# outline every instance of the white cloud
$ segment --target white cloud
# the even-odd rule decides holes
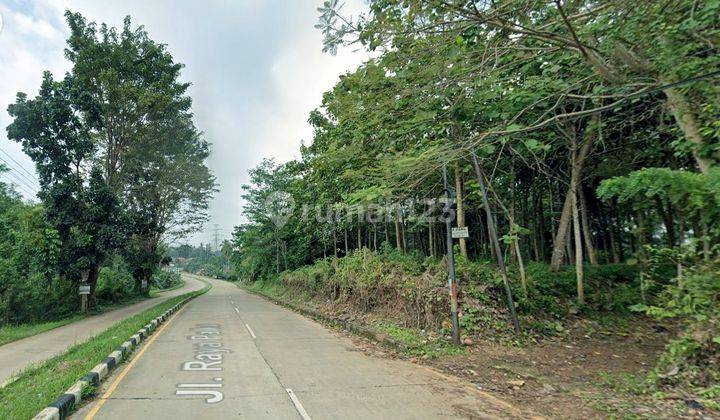
[[[7,5],[0,5],[0,12],[3,16],[4,23],[0,36],[0,151],[0,161],[11,168],[14,175],[4,174],[2,178],[18,185],[18,190],[28,199],[34,198],[34,192],[38,189],[37,182],[25,179],[36,176],[28,175],[25,170],[34,174],[34,164],[22,151],[19,144],[7,140],[5,128],[11,121],[6,109],[15,99],[16,93],[21,91],[33,96],[39,88],[43,70],[49,70],[60,77],[68,67],[63,58],[63,52],[65,35],[55,16],[61,12],[45,2],[36,2],[35,7],[44,5],[46,10],[54,11],[48,18],[46,13],[35,14],[31,11],[12,9]]]

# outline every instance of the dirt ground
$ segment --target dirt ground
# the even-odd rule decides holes
[[[719,414],[698,406],[692,396],[670,395],[660,399],[648,395],[638,394],[629,390],[628,377],[642,379],[644,374],[654,366],[667,341],[674,337],[674,327],[656,325],[643,319],[618,331],[600,329],[591,321],[578,320],[567,335],[520,346],[510,346],[489,342],[473,342],[464,354],[427,358],[409,357],[370,340],[354,336],[355,342],[368,353],[381,357],[399,357],[427,365],[470,381],[480,389],[495,395],[517,406],[524,407],[549,418],[568,419],[636,418],[659,419],[720,419]]]
[[[464,378],[483,390],[521,407],[526,407],[543,416],[566,419],[625,418],[670,419],[682,418],[697,419],[714,419],[720,416],[697,406],[692,397],[675,395],[660,399],[628,392],[620,378],[645,372],[653,366],[666,343],[675,334],[669,329],[655,325],[638,323],[627,328],[633,332],[616,332],[606,331],[590,334],[584,322],[578,322],[568,336],[519,347],[513,347],[492,343],[472,343],[465,354],[424,359],[409,357],[413,362],[426,364],[445,372]],[[374,342],[356,337],[356,343],[369,353],[382,357],[406,357]]]

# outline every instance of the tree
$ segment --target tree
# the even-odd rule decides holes
[[[41,191],[39,195],[45,204],[48,219],[58,233],[62,244],[59,260],[59,273],[78,284],[83,276],[91,289],[90,300],[94,304],[94,293],[100,266],[108,254],[119,248],[123,241],[125,233],[125,225],[121,209],[113,192],[102,182],[100,169],[93,162],[95,148],[89,132],[81,120],[71,98],[72,79],[55,82],[50,73],[46,71],[38,96],[30,101],[24,93],[18,93],[16,103],[9,106],[8,111],[15,121],[7,127],[9,138],[22,144],[24,150],[36,163]]]

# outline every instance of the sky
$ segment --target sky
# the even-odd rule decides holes
[[[308,144],[312,138],[312,130],[307,121],[310,111],[320,105],[323,92],[331,89],[341,74],[354,69],[368,57],[365,53],[344,48],[335,56],[322,52],[322,36],[314,27],[322,0],[238,0],[234,1],[148,0],[103,1],[91,0],[0,0],[2,23],[0,30],[0,162],[12,169],[1,178],[14,183],[27,200],[32,198],[39,188],[32,161],[23,153],[19,145],[7,139],[5,128],[11,121],[6,109],[20,90],[31,96],[37,94],[43,71],[49,70],[59,78],[71,68],[63,53],[68,32],[63,15],[66,9],[82,13],[88,20],[119,27],[126,15],[131,15],[134,24],[144,25],[153,40],[166,44],[176,61],[185,64],[181,79],[192,83],[189,93],[192,97],[196,124],[213,146],[208,165],[217,178],[219,190],[211,204],[209,221],[202,231],[183,241],[193,244],[213,242],[216,223],[220,239],[229,237],[234,226],[242,222],[241,186],[248,181],[248,170],[269,157],[281,163],[298,157],[301,140]],[[348,0],[344,12],[359,12],[365,7],[362,0]]]

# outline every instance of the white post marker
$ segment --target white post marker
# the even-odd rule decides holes
[[[297,397],[294,393],[291,388],[286,388],[286,391],[290,397],[292,402],[300,416],[301,416],[303,420],[311,420],[311,418],[302,405]]]

